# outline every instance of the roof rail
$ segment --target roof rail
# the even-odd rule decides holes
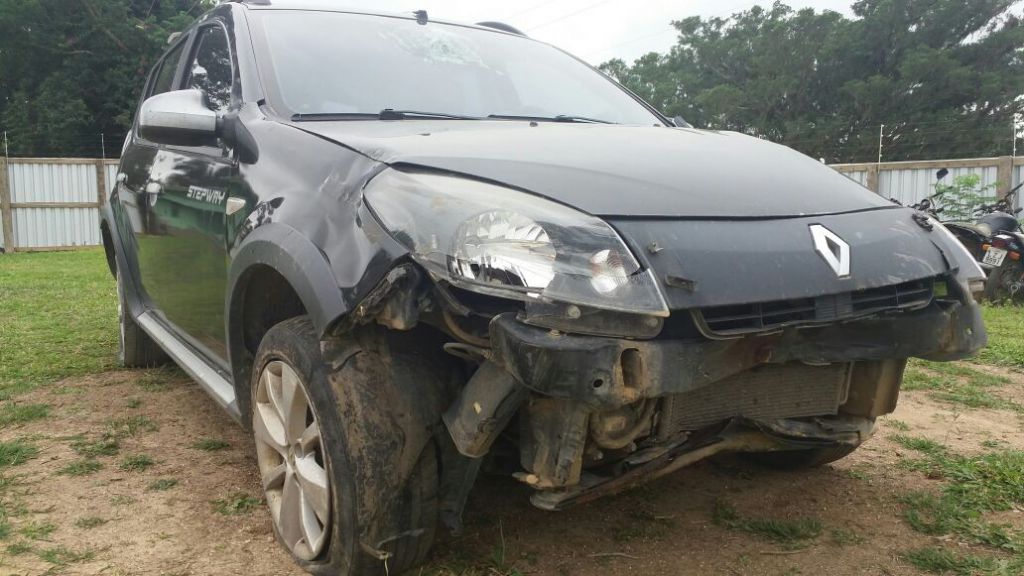
[[[485,21],[476,23],[477,26],[486,27],[526,37],[527,35],[518,29],[506,23],[494,21]]]

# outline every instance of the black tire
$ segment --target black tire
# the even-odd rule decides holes
[[[841,445],[835,446],[787,451],[747,453],[743,454],[745,458],[760,465],[779,470],[801,470],[819,467],[844,458],[856,450],[857,446]]]
[[[118,302],[119,342],[118,362],[121,366],[131,368],[149,368],[158,366],[168,363],[168,356],[131,317],[128,310],[122,276],[116,271],[116,278]]]
[[[262,340],[255,360],[252,385],[254,418],[256,409],[256,393],[262,371],[272,362],[285,362],[298,375],[318,424],[331,495],[331,517],[325,528],[329,531],[324,549],[312,561],[299,558],[288,546],[275,525],[275,536],[300,567],[313,574],[339,576],[397,575],[422,562],[433,543],[438,517],[438,453],[432,429],[414,424],[417,403],[424,399],[402,393],[402,383],[413,383],[428,389],[435,373],[423,359],[395,349],[384,330],[375,327],[331,341],[330,362],[325,360],[318,334],[307,316],[286,320],[272,327]],[[441,409],[434,407],[436,420],[440,422]]]
[[[1013,263],[1009,265],[1005,264],[999,268],[992,271],[986,281],[985,288],[985,299],[989,302],[993,304],[1011,303],[1011,300],[1018,302],[1024,302],[1024,289],[1018,291],[1013,297],[1009,287],[1015,279],[1019,281],[1024,273],[1019,264]]]

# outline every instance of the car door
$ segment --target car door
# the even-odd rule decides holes
[[[138,214],[132,223],[141,287],[152,308],[178,335],[211,358],[226,364],[226,340],[224,330],[224,297],[228,262],[225,239],[225,204],[237,172],[235,164],[220,140],[213,140],[202,146],[169,146],[146,141],[136,133],[122,161],[125,188],[130,190]],[[232,88],[235,65],[227,29],[218,19],[203,24],[170,52],[154,78],[150,96],[172,89],[200,89],[205,93],[208,106],[221,114],[233,106]],[[173,67],[173,78],[168,84],[167,77]]]

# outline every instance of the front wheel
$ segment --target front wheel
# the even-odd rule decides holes
[[[277,324],[268,331],[258,348],[252,385],[252,421],[259,472],[277,538],[303,569],[315,574],[357,576],[400,573],[422,561],[432,543],[437,520],[438,471],[436,446],[429,436],[419,442],[399,425],[405,414],[395,402],[386,401],[391,379],[415,377],[406,360],[390,354],[380,338],[343,337],[343,362],[330,364],[324,360],[317,332],[308,317],[299,317]]]
[[[1006,302],[1024,301],[1024,267],[1015,263],[1011,265],[1005,265],[992,271],[986,282],[985,289],[985,296],[988,301],[995,304]]]

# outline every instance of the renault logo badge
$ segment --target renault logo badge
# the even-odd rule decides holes
[[[848,244],[832,231],[819,224],[814,224],[809,227],[816,251],[823,257],[825,261],[840,278],[848,277],[850,273],[850,248]]]

